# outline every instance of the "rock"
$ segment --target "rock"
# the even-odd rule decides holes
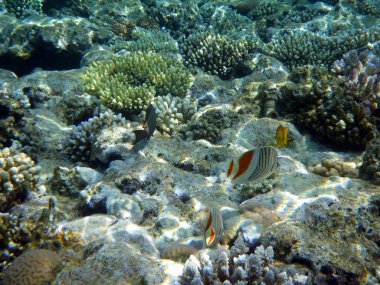
[[[132,196],[123,193],[117,188],[108,184],[100,183],[88,188],[81,192],[82,197],[87,200],[87,206],[91,209],[101,208],[102,206],[105,207],[107,214],[114,215],[119,218],[125,219],[130,222],[138,224],[142,221],[143,217],[143,213],[140,208],[138,204],[133,200]]]
[[[152,284],[150,285],[160,284],[164,278],[164,274],[158,261],[150,256],[142,253],[130,246],[128,242],[118,241],[108,243],[100,242],[91,244],[86,248],[86,252],[91,253],[80,265],[76,265],[70,268],[64,270],[56,277],[56,282],[63,284],[107,285],[116,284]]]
[[[77,166],[76,168],[75,166],[75,170],[79,175],[79,176],[83,182],[87,185],[90,185],[95,183],[99,181],[103,176],[101,173],[91,168],[87,167],[83,167]]]

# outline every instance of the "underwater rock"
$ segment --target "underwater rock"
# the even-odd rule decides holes
[[[155,258],[132,247],[129,242],[121,241],[113,242],[96,242],[89,244],[85,250],[88,253],[81,265],[75,265],[70,268],[65,269],[56,277],[56,282],[64,284],[101,284],[105,285],[120,284],[147,284],[156,285],[161,284],[164,278],[164,274],[160,267],[160,263]]]
[[[366,149],[363,155],[363,159],[362,164],[359,169],[359,177],[363,179],[369,180],[374,183],[378,185],[380,185],[380,145],[379,140],[375,138],[368,142],[366,146]]]
[[[107,213],[128,221],[134,223],[138,224],[142,221],[143,217],[143,213],[140,208],[138,204],[134,201],[132,196],[122,193],[117,187],[107,184],[101,182],[86,189],[80,192],[82,197],[86,202],[86,207],[90,209],[98,209],[104,207]]]

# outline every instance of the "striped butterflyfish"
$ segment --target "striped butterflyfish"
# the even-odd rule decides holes
[[[263,147],[259,148],[245,152],[239,157],[237,161],[232,160],[227,171],[227,177],[230,178],[232,183],[237,184],[242,184],[248,181],[259,181],[265,179],[275,172],[278,166],[278,154],[276,149],[272,147]]]
[[[218,243],[221,243],[224,237],[224,232],[223,221],[222,216],[220,210],[219,210],[215,208],[211,208],[210,211],[209,216],[204,233],[204,236],[205,246],[209,248],[211,247],[215,247]]]

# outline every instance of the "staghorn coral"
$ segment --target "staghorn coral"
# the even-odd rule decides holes
[[[192,78],[189,72],[178,62],[174,59],[169,57],[165,57],[158,54],[150,53],[134,52],[136,53],[129,53],[123,56],[118,56],[108,60],[96,62],[92,62],[83,76],[85,89],[87,92],[100,97],[102,103],[114,110],[124,113],[135,113],[147,108],[155,95],[162,96],[169,93],[175,96],[184,97],[189,89],[191,84]]]
[[[304,65],[309,65],[325,67],[329,66],[341,55],[350,50],[365,46],[370,42],[374,42],[380,39],[380,33],[376,30],[354,30],[341,35],[331,36],[320,33],[316,33],[307,31],[293,31],[287,32],[282,35],[272,39],[268,44],[264,45],[262,51],[277,58],[286,64],[291,70]]]
[[[127,125],[127,121],[120,115],[114,115],[110,112],[106,112],[92,118],[78,125],[73,127],[73,129],[69,131],[65,140],[65,152],[69,155],[71,159],[75,161],[79,160],[84,161],[88,161],[91,156],[91,150],[94,143],[97,135],[104,129],[111,126],[117,125],[121,126],[123,125]]]
[[[271,284],[305,284],[308,278],[295,272],[294,268],[288,267],[286,271],[282,271],[274,265],[274,252],[271,246],[265,248],[261,246],[256,247],[254,253],[249,253],[249,249],[241,236],[235,242],[234,246],[228,251],[220,247],[215,251],[201,251],[199,260],[193,255],[186,261],[183,273],[180,279],[180,284],[186,285],[189,284]]]
[[[4,0],[3,2],[6,9],[9,13],[13,15],[17,18],[23,18],[29,15],[34,14],[41,14],[42,12],[42,4],[41,0]]]
[[[35,165],[33,160],[26,154],[19,151],[18,147],[15,143],[11,148],[5,148],[0,151],[0,184],[1,188],[0,197],[0,212],[4,212],[10,209],[15,204],[25,199],[28,191],[32,191],[36,190],[38,181],[38,174],[40,167]]]
[[[165,96],[159,96],[155,98],[153,103],[157,116],[157,126],[158,130],[164,133],[169,135],[178,129],[181,125],[185,123],[196,113],[197,109],[196,103],[189,98],[184,98],[174,97],[169,94]]]
[[[225,36],[215,34],[206,32],[207,33],[200,33],[192,35],[185,40],[181,48],[181,51],[184,57],[184,62],[186,66],[193,67],[200,67],[205,71],[218,76],[224,80],[233,76],[239,75],[239,68],[244,60],[247,58],[248,52],[248,44],[244,41],[233,41]]]
[[[12,285],[16,284],[21,285],[42,285],[51,282],[54,278],[55,274],[61,269],[62,265],[62,261],[60,257],[54,252],[49,250],[41,249],[36,250],[31,250],[25,253],[20,256],[5,270],[2,282],[2,284],[7,285]]]
[[[7,213],[0,213],[0,268],[0,272],[11,262],[19,255],[24,251],[27,244],[31,241],[31,237],[27,230],[20,226],[18,217],[12,215]]]
[[[378,109],[380,108],[380,59],[379,55],[372,51],[366,50],[360,52],[357,50],[353,50],[343,55],[343,59],[334,62],[331,68],[332,73],[338,76],[338,78],[342,79],[342,86],[346,94],[354,97],[362,103],[363,107],[368,114],[375,113],[375,112],[379,113]]]

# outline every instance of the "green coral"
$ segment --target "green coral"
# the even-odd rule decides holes
[[[83,76],[85,90],[89,93],[100,97],[102,104],[118,112],[125,113],[137,113],[147,108],[155,96],[163,96],[169,93],[175,96],[184,97],[189,89],[192,81],[192,77],[185,67],[176,60],[172,58],[153,53],[134,52],[121,56],[116,56],[108,60],[91,63]]]
[[[3,3],[6,9],[9,13],[13,15],[17,18],[23,18],[31,14],[36,14],[34,13],[41,14],[42,12],[42,2],[39,0],[4,0]]]

